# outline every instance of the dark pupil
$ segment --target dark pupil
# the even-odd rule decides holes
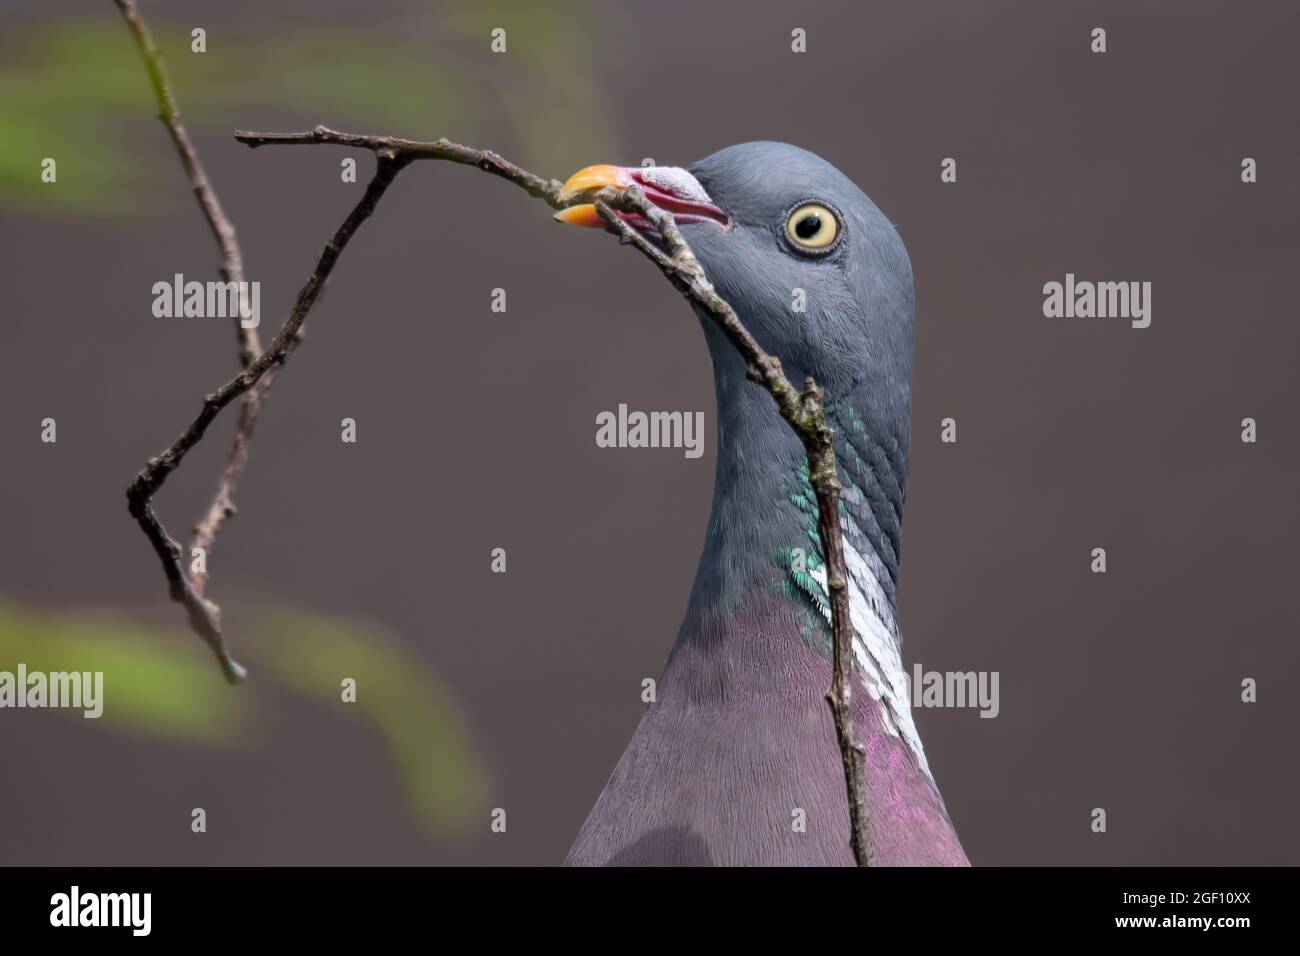
[[[811,213],[801,218],[797,223],[795,227],[795,233],[800,239],[809,240],[813,238],[820,230],[822,226],[821,216]]]

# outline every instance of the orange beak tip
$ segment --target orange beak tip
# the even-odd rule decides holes
[[[603,227],[606,223],[594,204],[578,204],[560,210],[554,213],[553,218],[557,221],[565,224],[588,227]]]

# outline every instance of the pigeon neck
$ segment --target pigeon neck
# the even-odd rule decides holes
[[[817,528],[817,505],[809,482],[804,448],[764,390],[746,379],[743,364],[732,345],[706,327],[715,368],[715,387],[718,405],[718,454],[714,493],[703,554],[691,600],[692,611],[727,615],[757,591],[784,594],[800,611],[812,630],[823,630],[821,619],[827,612],[822,548]],[[872,430],[851,400],[827,406],[834,427],[842,486],[841,523],[847,546],[858,560],[859,585],[885,629],[897,635],[896,586],[905,452],[892,442],[871,440]]]

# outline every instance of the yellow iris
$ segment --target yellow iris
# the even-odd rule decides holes
[[[813,203],[806,203],[796,208],[790,215],[786,224],[786,233],[791,242],[798,247],[815,251],[826,249],[837,237],[839,230],[839,224],[834,212],[824,205]]]

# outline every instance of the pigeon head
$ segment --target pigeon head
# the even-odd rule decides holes
[[[809,151],[781,143],[757,142],[728,147],[686,168],[595,166],[579,171],[565,185],[564,198],[578,204],[598,188],[640,186],[649,201],[671,213],[712,283],[763,348],[780,359],[788,378],[798,387],[810,376],[825,389],[844,489],[843,503],[855,520],[853,540],[863,557],[864,571],[878,582],[876,603],[894,605],[910,429],[914,307],[910,262],[898,233],[877,206],[842,172]],[[707,539],[701,590],[722,593],[718,580],[734,581],[746,576],[730,572],[712,577],[709,569],[751,567],[750,584],[769,572],[765,555],[786,553],[815,532],[816,522],[799,503],[811,500],[802,445],[776,412],[764,388],[746,379],[743,359],[714,321],[697,307],[711,355],[718,403],[718,457],[711,528],[743,530],[739,538],[718,534]],[[608,226],[591,204],[566,207],[555,218],[579,225]],[[658,231],[640,215],[621,214],[628,223],[659,244]],[[816,592],[810,581],[798,576],[796,587]],[[828,606],[812,594],[818,612]]]
[[[910,263],[897,231],[871,200],[844,173],[811,152],[782,143],[757,142],[728,147],[686,168],[593,166],[578,172],[564,186],[569,198],[606,186],[640,185],[648,200],[671,212],[718,292],[735,308],[743,323],[769,353],[779,357],[796,386],[809,374],[835,396],[855,390],[866,376],[873,378],[883,393],[906,397],[910,391],[913,330],[913,296]],[[557,218],[574,224],[605,226],[592,205],[578,205],[559,212]],[[658,231],[639,215],[622,214],[630,224],[656,239]]]

